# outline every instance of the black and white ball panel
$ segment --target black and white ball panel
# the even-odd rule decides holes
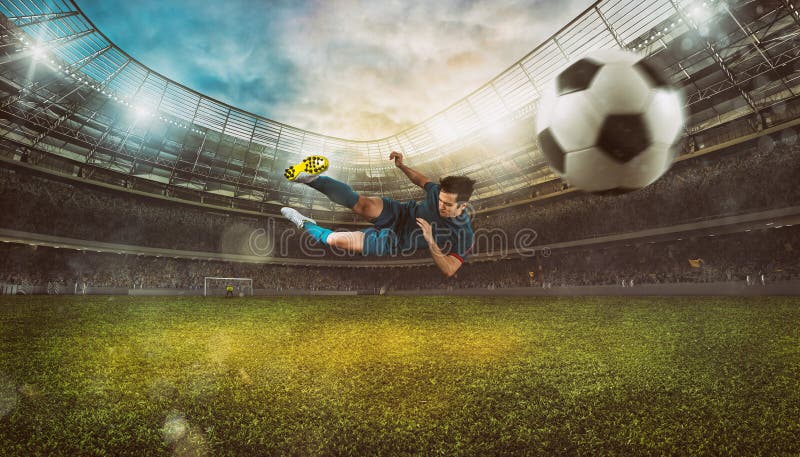
[[[573,151],[585,149],[597,144],[598,137],[603,121],[603,115],[598,111],[592,98],[586,96],[586,92],[576,92],[558,97],[551,115],[549,127],[561,147],[566,151]]]
[[[566,153],[564,164],[564,176],[569,183],[586,191],[592,192],[618,186],[619,176],[622,171],[622,166],[597,147],[593,147],[582,150]]]
[[[565,152],[555,139],[550,129],[547,128],[538,134],[538,139],[541,151],[547,160],[551,168],[557,173],[564,174],[564,164]]]
[[[677,139],[681,131],[684,116],[683,111],[683,101],[681,95],[677,92],[673,90],[663,89],[658,89],[653,91],[649,105],[644,115],[648,129],[651,133],[652,141],[656,143],[671,144]]]
[[[570,184],[590,192],[597,192],[614,188],[636,189],[647,186],[659,178],[666,168],[664,164],[671,164],[673,157],[670,151],[662,145],[652,145],[647,151],[638,155],[623,165],[607,155],[603,150],[598,147],[566,153],[564,161],[564,175]]]
[[[557,95],[562,96],[571,93],[585,90],[589,87],[603,65],[587,58],[583,58],[570,65],[557,76],[556,81],[556,91]]]
[[[603,115],[614,114],[626,114],[641,113],[650,101],[651,89],[646,79],[637,72],[631,71],[631,67],[626,63],[611,63],[603,66],[590,87],[586,93],[595,100],[597,108]]]
[[[657,68],[653,63],[649,62],[645,59],[640,59],[633,67],[642,74],[648,82],[650,87],[657,88],[667,89],[671,87],[671,84],[662,71]]]
[[[622,173],[619,177],[620,186],[630,188],[641,188],[649,185],[658,179],[671,165],[674,155],[668,145],[655,143],[650,145],[647,149],[622,166]]]
[[[600,129],[600,134],[597,143],[610,157],[620,163],[626,163],[648,148],[652,143],[650,131],[641,113],[635,114],[614,114],[606,116]]]

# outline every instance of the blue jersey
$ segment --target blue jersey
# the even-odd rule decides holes
[[[422,218],[431,224],[434,237],[439,248],[446,254],[452,255],[463,262],[469,257],[473,246],[474,234],[469,217],[465,211],[457,218],[442,218],[438,212],[440,185],[429,181],[425,186],[426,198],[420,202],[412,200],[402,203],[383,197],[384,207],[379,217],[372,221],[376,227],[363,230],[366,234],[363,255],[384,255],[397,250],[400,254],[411,253],[418,249],[427,249],[428,245],[415,219]]]

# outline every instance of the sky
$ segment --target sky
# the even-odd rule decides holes
[[[201,93],[250,112],[314,132],[353,140],[373,140],[390,136],[420,122],[456,102],[506,69],[592,4],[589,0],[478,0],[378,1],[333,0],[322,1],[182,0],[76,0],[86,15],[112,42],[140,62],[163,75]]]

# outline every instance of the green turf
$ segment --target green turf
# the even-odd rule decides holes
[[[516,298],[380,297],[223,299],[104,297],[8,297],[0,299],[0,455],[312,455],[316,454],[527,455],[581,454],[627,455],[704,454],[727,455],[799,455],[800,446],[800,304],[795,298]]]

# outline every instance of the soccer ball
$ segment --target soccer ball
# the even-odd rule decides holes
[[[604,193],[622,193],[642,188],[654,182],[668,170],[674,158],[672,146],[684,125],[683,97],[660,71],[637,54],[619,50],[602,50],[593,52],[579,59],[560,72],[543,95],[538,112],[536,131],[540,149],[554,172],[573,186],[589,192]]]

